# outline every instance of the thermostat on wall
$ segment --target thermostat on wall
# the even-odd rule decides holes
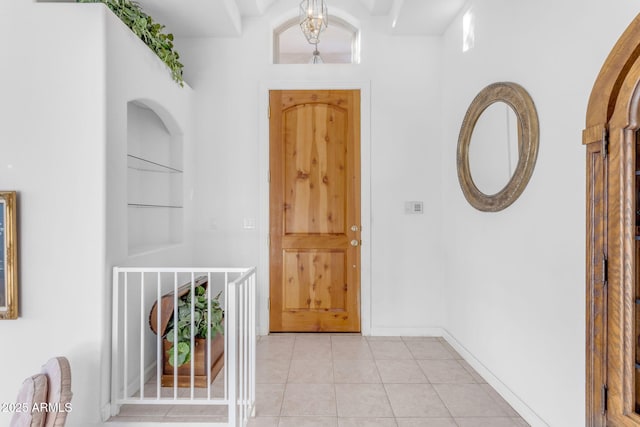
[[[422,214],[424,213],[424,209],[423,202],[421,201],[406,201],[405,204],[405,214]]]

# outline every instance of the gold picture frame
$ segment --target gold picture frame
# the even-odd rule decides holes
[[[0,319],[18,319],[18,294],[17,253],[17,194],[14,190],[7,192],[0,192]]]

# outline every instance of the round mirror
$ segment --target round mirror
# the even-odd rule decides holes
[[[513,203],[523,191],[531,177],[537,156],[539,141],[539,130],[537,113],[531,97],[521,86],[507,81],[490,85],[483,89],[472,102],[465,116],[458,141],[457,164],[459,182],[466,198],[472,206],[481,211],[495,212],[504,209]]]
[[[478,119],[473,131],[469,148],[469,157],[470,173],[477,188],[484,194],[492,195],[497,193],[504,188],[511,178],[518,160],[518,145],[517,118],[513,109],[507,104],[503,102],[497,102],[488,106]]]

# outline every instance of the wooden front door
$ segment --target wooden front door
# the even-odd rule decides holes
[[[360,332],[360,90],[284,90],[270,92],[270,331],[275,332],[289,331],[304,332]]]

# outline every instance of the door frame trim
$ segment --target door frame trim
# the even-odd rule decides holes
[[[366,336],[371,334],[371,220],[371,124],[370,81],[332,81],[324,82],[302,81],[260,81],[258,103],[259,128],[258,143],[259,165],[259,214],[258,227],[260,246],[259,250],[257,304],[258,333],[265,336],[269,331],[269,315],[268,310],[269,288],[269,250],[268,245],[269,223],[269,120],[268,116],[269,100],[269,90],[360,90],[360,104],[361,120],[360,124],[361,178],[361,225],[362,229],[360,299],[360,312],[361,334]]]

